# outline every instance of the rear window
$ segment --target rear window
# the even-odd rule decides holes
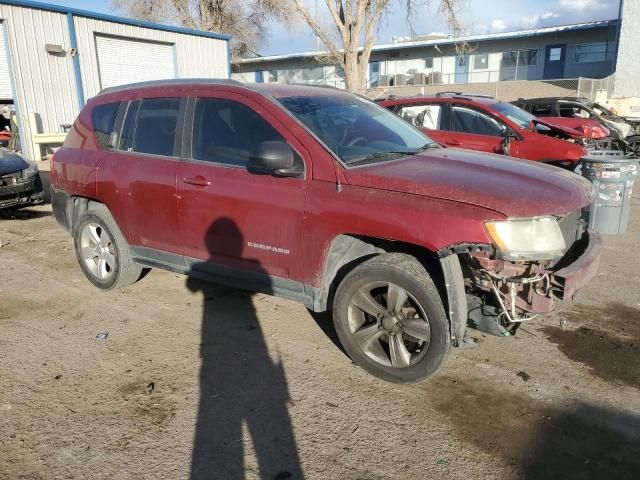
[[[96,106],[92,112],[92,122],[97,144],[102,149],[110,149],[110,140],[114,127],[120,104],[119,102],[118,102]]]

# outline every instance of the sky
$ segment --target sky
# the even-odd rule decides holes
[[[620,0],[462,0],[463,6],[459,15],[465,27],[465,33],[474,34],[499,32],[583,22],[595,20],[605,20],[617,18]],[[273,22],[266,36],[266,42],[258,52],[263,55],[282,54],[314,50],[314,36],[304,24],[286,26],[277,22]],[[403,0],[392,0],[392,7],[380,25],[377,43],[389,43],[393,36],[409,36],[410,32],[404,13],[401,7]],[[438,0],[431,0],[431,7],[421,9],[411,21],[417,34],[424,34],[432,32],[446,32],[446,25],[437,12]],[[63,0],[44,0],[52,3],[105,13],[114,14],[110,0],[85,0],[81,1]],[[321,19],[327,12],[321,7],[325,0],[317,0],[319,8],[318,14]],[[313,0],[305,0],[312,12],[317,1]]]

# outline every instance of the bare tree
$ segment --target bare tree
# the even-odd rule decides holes
[[[324,25],[320,24],[309,11],[305,4],[304,0],[293,0],[297,11],[327,48],[329,60],[339,65],[344,69],[346,85],[350,92],[366,88],[366,74],[369,61],[381,18],[390,8],[394,2],[390,0],[325,0],[326,6],[339,35],[337,42]],[[463,31],[462,25],[458,18],[458,9],[465,0],[439,0],[439,11],[446,21],[450,30],[454,37],[458,37]],[[396,0],[405,9],[407,22],[413,32],[410,19],[416,11],[431,4],[431,0]],[[463,54],[466,46],[462,44],[457,47],[459,54]]]
[[[243,56],[256,52],[265,39],[264,35],[269,19],[284,19],[288,0],[112,0],[112,5],[114,9],[121,11],[132,17],[148,21],[165,22],[190,28],[228,34],[232,35],[232,55],[237,56]]]

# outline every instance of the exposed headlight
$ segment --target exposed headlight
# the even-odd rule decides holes
[[[30,163],[29,167],[25,168],[27,169],[22,170],[22,177],[25,178],[29,178],[37,174],[38,172],[38,166],[34,163]]]
[[[486,222],[485,228],[496,248],[498,257],[505,260],[517,261],[532,260],[554,259],[562,256],[566,249],[565,241],[556,217],[546,216],[539,217]]]

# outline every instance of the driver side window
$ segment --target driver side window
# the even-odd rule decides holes
[[[452,120],[452,131],[463,133],[501,137],[505,136],[508,128],[503,124],[490,116],[479,111],[468,107],[458,105],[454,105],[451,110]]]
[[[225,99],[201,98],[196,101],[193,124],[192,155],[193,159],[236,166],[244,166],[248,163],[251,151],[261,143],[269,141],[287,142],[268,122],[252,109],[245,105],[235,101]]]

